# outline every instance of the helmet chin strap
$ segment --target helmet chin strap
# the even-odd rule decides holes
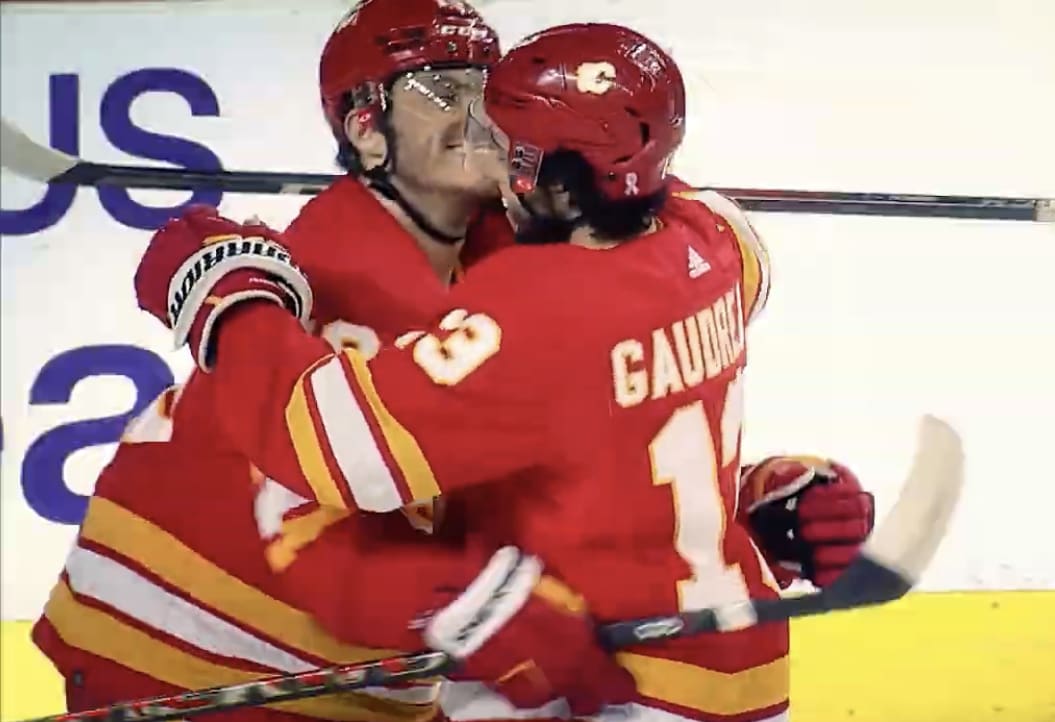
[[[392,183],[385,163],[364,173],[367,180],[367,185],[387,199],[397,204],[416,226],[433,240],[446,245],[454,245],[464,240],[465,234],[455,235],[442,232],[426,219],[424,215],[413,206]]]

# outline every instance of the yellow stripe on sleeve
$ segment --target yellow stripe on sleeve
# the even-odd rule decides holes
[[[330,526],[349,516],[349,512],[324,506],[316,509],[303,516],[283,521],[279,537],[269,544],[266,551],[267,559],[271,568],[277,572],[282,572],[293,563],[300,549],[314,541]]]
[[[320,504],[344,510],[349,508],[328,466],[320,437],[310,413],[307,386],[309,375],[323,364],[330,361],[332,357],[327,356],[311,366],[298,378],[285,411],[286,424],[301,471],[314,493]]]
[[[442,493],[429,463],[415,438],[391,413],[386,407],[376,389],[366,359],[353,348],[344,352],[349,361],[355,380],[368,404],[371,413],[388,447],[390,453],[405,479],[412,496],[407,502],[428,501]]]
[[[753,319],[764,305],[764,298],[760,298],[762,287],[762,269],[760,260],[753,247],[748,244],[734,226],[730,225],[736,237],[742,263],[743,272],[742,277],[744,292],[744,313],[747,320]]]

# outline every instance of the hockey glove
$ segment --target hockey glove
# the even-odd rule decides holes
[[[542,564],[537,558],[524,555],[514,547],[504,547],[494,554],[481,573],[460,594],[429,618],[422,637],[431,648],[447,653],[460,661],[460,670],[451,678],[481,681],[520,708],[535,708],[561,697],[566,699],[574,717],[598,713],[604,706],[629,702],[635,694],[634,678],[598,645],[594,626],[580,597],[554,578],[542,575]]]
[[[312,306],[312,292],[305,277],[291,260],[276,231],[260,223],[240,224],[220,216],[216,209],[204,206],[191,206],[179,217],[169,221],[153,235],[135,274],[135,288],[139,306],[153,315],[174,332],[176,349],[188,343],[195,363],[206,372],[211,368],[211,344],[221,315],[239,302],[262,300],[285,306],[306,325]]]
[[[781,585],[786,586],[797,578],[805,578],[821,588],[834,581],[855,557],[874,526],[874,500],[872,494],[863,490],[855,474],[840,464],[819,457],[769,457],[754,466],[745,468],[740,495],[741,514],[746,514],[749,528]]]

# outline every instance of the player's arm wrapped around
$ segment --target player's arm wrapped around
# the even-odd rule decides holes
[[[856,475],[845,466],[826,459],[806,456],[775,456],[744,468],[739,503],[740,514],[780,583],[785,587],[799,577],[822,587],[834,581],[856,556],[874,526],[874,500],[872,494],[863,489]]]
[[[553,442],[554,396],[535,392],[540,366],[559,368],[559,352],[538,341],[540,331],[521,300],[508,292],[513,263],[500,264],[487,283],[460,286],[446,297],[451,306],[438,313],[430,329],[406,333],[400,342],[370,358],[353,348],[337,352],[302,327],[309,293],[291,262],[278,275],[269,268],[231,264],[232,273],[209,276],[212,291],[203,300],[170,314],[170,299],[176,299],[176,275],[220,235],[239,247],[259,239],[277,249],[281,237],[267,228],[237,224],[207,212],[186,215],[155,234],[140,265],[136,286],[140,304],[177,332],[177,341],[189,339],[197,356],[209,360],[215,412],[229,441],[267,476],[280,481],[302,497],[338,511],[390,512],[416,502],[426,502],[459,488],[492,481],[520,471],[553,465],[563,451]],[[213,268],[203,262],[202,274]],[[179,334],[185,323],[191,331]]]
[[[270,541],[270,548],[290,553],[269,554],[269,560],[297,606],[312,615],[329,633],[352,644],[411,651],[424,645],[460,660],[456,678],[483,682],[520,707],[535,707],[564,696],[577,714],[591,714],[603,705],[626,702],[634,692],[632,678],[598,645],[594,625],[579,595],[544,572],[541,561],[510,546],[494,553],[460,545],[448,545],[428,539],[408,527],[398,513],[344,516],[302,545],[298,543],[297,519],[307,520],[317,513],[313,504],[288,516],[289,526]]]
[[[303,419],[290,411],[290,396],[304,370],[334,354],[328,343],[305,332],[304,324],[312,309],[312,295],[306,280],[286,252],[279,233],[261,224],[240,224],[222,217],[213,208],[193,207],[178,218],[171,220],[153,235],[136,271],[135,288],[139,305],[173,331],[177,347],[187,343],[198,366],[211,371],[209,379],[216,418],[225,438],[222,443],[243,453],[265,476],[278,479],[306,501],[321,496],[306,470],[326,469],[325,463],[301,462],[288,430]],[[342,513],[355,509],[322,493],[320,502]],[[232,325],[242,329],[224,345],[222,329]],[[236,317],[245,317],[245,324],[232,323]]]
[[[461,285],[445,297],[450,306],[438,312],[426,329],[411,331],[370,359],[352,347],[305,363],[298,358],[305,334],[288,312],[270,304],[258,304],[226,321],[220,333],[218,360],[212,375],[231,390],[246,383],[243,367],[267,365],[275,370],[270,386],[278,401],[263,413],[247,417],[238,399],[256,392],[250,388],[231,394],[229,411],[241,417],[240,425],[259,428],[249,435],[259,449],[260,439],[292,447],[297,475],[307,480],[311,495],[326,506],[383,513],[530,470],[559,468],[568,449],[554,442],[557,395],[538,393],[538,375],[559,367],[560,351],[538,341],[546,328],[532,319],[520,294],[508,293],[512,263],[507,262],[487,275],[482,267],[472,282]],[[257,342],[266,333],[270,343]]]
[[[220,216],[214,207],[192,206],[180,216],[171,220],[155,233],[136,271],[135,286],[140,307],[152,314],[174,332],[176,349],[188,343],[197,366],[207,371],[212,367],[215,333],[221,316],[242,302],[263,300],[285,307],[305,325],[312,310],[312,292],[307,280],[291,259],[277,232],[262,224],[240,224]]]

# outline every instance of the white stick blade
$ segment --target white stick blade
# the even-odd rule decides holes
[[[1055,199],[1045,199],[1040,201],[1036,210],[1036,220],[1040,222],[1055,222]]]
[[[6,119],[0,118],[0,165],[21,177],[46,183],[78,163],[79,159],[35,142]]]
[[[864,554],[901,575],[913,584],[917,582],[939,546],[962,490],[964,473],[964,456],[960,436],[949,424],[928,414],[921,419],[916,455],[900,495],[881,526],[875,531],[863,550]]]

